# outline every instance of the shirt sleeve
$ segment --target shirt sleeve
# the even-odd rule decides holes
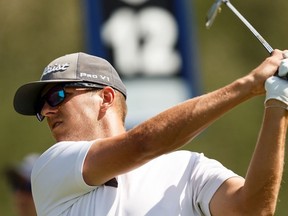
[[[210,210],[209,208],[209,204],[213,196],[217,190],[223,183],[223,182],[232,177],[240,177],[232,171],[223,166],[221,163],[213,159],[210,159],[199,153],[199,157],[194,169],[192,176],[193,188],[194,192],[193,203],[196,208],[206,216],[211,216]]]
[[[56,144],[46,151],[38,160],[33,169],[31,178],[32,182],[32,190],[38,215],[57,215],[77,201],[77,197],[78,197],[90,191],[95,188],[86,184],[83,178],[82,173],[83,164],[88,151],[92,143],[93,142],[61,142]]]

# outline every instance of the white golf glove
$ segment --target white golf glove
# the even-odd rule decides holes
[[[280,77],[274,76],[273,76],[267,79],[265,83],[266,95],[265,103],[264,104],[270,99],[275,99],[281,101],[287,105],[286,109],[288,109],[288,79],[287,81],[288,75],[288,53],[286,50],[283,54],[284,59],[282,60],[278,69],[278,76]]]
[[[278,72],[278,76],[283,77],[287,77],[288,71],[288,59],[286,58],[282,60],[279,67]]]
[[[265,83],[266,95],[265,103],[264,103],[265,105],[267,101],[271,99],[275,99],[276,100],[281,101],[287,105],[286,110],[288,107],[288,81],[282,78],[275,76],[271,76],[273,77],[268,78]]]

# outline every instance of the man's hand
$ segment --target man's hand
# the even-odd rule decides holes
[[[284,57],[285,50],[284,52],[277,49],[273,51],[272,55],[268,57],[256,68],[250,73],[247,75],[248,80],[252,81],[252,86],[249,92],[253,95],[251,96],[261,95],[265,93],[264,84],[267,79],[275,74],[279,69],[281,62],[285,56]]]

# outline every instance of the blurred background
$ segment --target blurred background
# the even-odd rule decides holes
[[[0,100],[0,131],[0,167],[1,171],[8,164],[18,161],[30,152],[42,152],[51,146],[54,142],[45,123],[40,123],[33,117],[22,116],[16,113],[13,108],[13,96],[19,86],[30,81],[38,80],[44,68],[52,60],[64,54],[81,51],[93,54],[95,50],[91,47],[91,27],[87,23],[87,15],[92,6],[87,6],[89,1],[68,0],[43,2],[34,0],[19,1],[13,0],[0,0],[0,71],[1,75]],[[221,12],[217,17],[211,29],[207,30],[205,26],[205,17],[214,0],[185,0],[189,6],[183,14],[192,20],[186,24],[193,39],[193,58],[191,62],[198,67],[192,67],[196,75],[191,78],[191,85],[197,85],[197,89],[192,89],[193,95],[209,92],[228,83],[233,80],[246,74],[260,63],[269,54],[249,31],[224,4]],[[259,97],[241,105],[225,115],[184,148],[189,150],[203,152],[209,157],[214,158],[244,177],[253,151],[262,119],[264,97]],[[245,1],[235,0],[231,2],[274,48],[284,49],[288,47],[288,38],[287,19],[288,1],[279,1],[263,0]],[[0,182],[1,195],[0,200],[0,215],[15,216],[10,200],[11,194],[1,175]],[[276,215],[287,215],[288,187],[286,183],[288,177],[287,168],[285,168],[281,190]],[[143,99],[148,106],[155,106],[147,95]],[[131,84],[131,78],[127,77],[127,82],[133,91],[137,92],[137,88]],[[179,100],[183,100],[181,91],[191,90],[188,82],[187,90],[179,88]],[[159,90],[164,94],[176,87],[172,85],[166,89]],[[187,46],[190,47],[190,39],[187,39]],[[152,85],[153,78],[150,85],[147,80],[146,87]],[[157,1],[165,4],[170,1]],[[163,103],[167,100],[160,97]],[[122,2],[117,0],[108,2]],[[133,122],[129,127],[138,122]],[[140,3],[146,1],[134,1]],[[179,4],[184,0],[178,0]]]

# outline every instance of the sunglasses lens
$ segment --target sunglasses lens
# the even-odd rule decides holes
[[[62,86],[56,86],[52,88],[42,97],[41,97],[38,103],[38,111],[36,114],[37,119],[40,121],[41,121],[45,118],[44,117],[41,113],[43,107],[46,101],[50,107],[55,107],[63,102],[66,96],[65,92]]]
[[[59,89],[59,90],[54,91],[49,94],[45,96],[45,98],[48,104],[52,107],[54,107],[58,105],[64,101],[65,97],[65,91],[63,89]]]

